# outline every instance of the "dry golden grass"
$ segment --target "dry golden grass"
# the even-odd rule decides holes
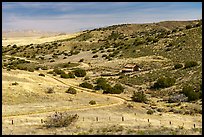
[[[6,46],[10,44],[10,45],[14,45],[15,44],[19,46],[33,44],[39,44],[47,42],[51,42],[53,41],[66,39],[75,37],[81,34],[81,32],[73,34],[60,35],[56,36],[42,37],[38,36],[26,37],[14,37],[3,39],[2,40],[2,46]]]

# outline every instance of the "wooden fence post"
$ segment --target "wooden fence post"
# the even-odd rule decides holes
[[[195,129],[195,125],[194,123],[194,127]]]
[[[149,120],[148,118],[148,122],[149,124]]]
[[[122,121],[124,121],[124,117],[122,117]]]
[[[96,117],[96,121],[98,121],[98,117]]]
[[[12,120],[12,126],[14,123],[13,118]]]

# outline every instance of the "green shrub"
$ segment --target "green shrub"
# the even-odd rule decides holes
[[[47,74],[53,74],[55,72],[51,71],[48,71]]]
[[[96,84],[98,84],[93,88],[96,90],[101,90],[99,89],[106,90],[107,86],[108,88],[109,86],[106,81],[107,80],[103,78],[99,78],[96,80]]]
[[[155,82],[153,86],[150,88],[157,89],[162,88],[166,88],[172,86],[173,86],[176,81],[176,79],[174,78],[166,77],[162,77],[158,79],[157,82]]]
[[[133,101],[138,102],[146,102],[147,100],[147,99],[146,95],[142,92],[134,92],[132,97],[131,97]]]
[[[186,29],[191,29],[192,27],[192,25],[188,25],[187,24]]]
[[[119,94],[123,92],[124,90],[123,86],[121,84],[117,84],[111,89],[110,93],[113,94]]]
[[[62,70],[58,69],[55,69],[52,71],[59,75],[64,74],[66,73]]]
[[[60,77],[63,78],[69,78],[69,75],[67,74],[61,74]]]
[[[112,87],[108,84],[106,83],[103,88],[103,94],[106,94],[111,93]]]
[[[188,97],[188,101],[193,101],[199,99],[200,95],[200,92],[195,92],[192,86],[184,86],[181,92],[187,97]]]
[[[93,89],[93,85],[87,82],[84,82],[82,83],[78,86],[90,89]]]
[[[75,78],[75,76],[73,72],[70,72],[67,74],[69,78]]]
[[[96,101],[92,100],[90,101],[89,102],[90,105],[95,105],[96,103]]]
[[[86,76],[86,71],[82,69],[76,69],[74,72],[75,76],[79,77],[83,77]]]
[[[66,92],[65,90],[66,93],[75,94],[77,93],[76,89],[75,89],[72,87],[70,87]]]
[[[174,69],[178,69],[183,67],[183,65],[179,63],[178,63],[174,65]]]
[[[198,63],[194,61],[188,61],[187,63],[186,61],[184,68],[188,68],[193,67],[198,65]]]
[[[47,117],[45,121],[44,120],[45,125],[44,126],[48,128],[55,127],[66,127],[70,125],[72,123],[77,121],[79,117],[77,114],[73,115],[69,114],[66,112],[61,113],[59,112],[55,112],[55,113]]]

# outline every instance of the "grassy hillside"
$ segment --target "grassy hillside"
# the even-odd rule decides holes
[[[13,45],[8,45],[2,49],[3,56],[8,55],[22,57],[44,64],[51,66],[55,65],[64,59],[65,63],[69,58],[76,63],[76,58],[86,63],[94,62],[92,63],[97,65],[96,61],[105,62],[137,58],[142,57],[152,57],[161,61],[163,57],[163,61],[155,62],[156,61],[147,62],[144,60],[139,63],[140,67],[146,72],[137,75],[125,76],[124,75],[114,81],[129,85],[146,85],[147,87],[151,87],[157,79],[163,76],[176,78],[176,81],[174,90],[181,90],[184,85],[192,85],[195,87],[200,87],[202,79],[201,75],[202,73],[202,54],[202,20],[195,20],[193,21],[166,21],[157,23],[141,24],[127,24],[115,25],[103,28],[99,28],[85,31],[81,34],[75,37],[42,44],[32,44],[23,46]],[[185,64],[191,61],[197,62],[196,66],[188,68],[185,68]],[[13,68],[12,64],[3,62],[3,67],[8,67]],[[182,68],[178,69],[174,69],[175,64],[182,64]],[[97,71],[103,71],[105,65],[100,68],[97,68]],[[114,69],[121,69],[121,67],[119,68],[115,67]]]

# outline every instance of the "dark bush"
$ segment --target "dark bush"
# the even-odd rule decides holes
[[[84,82],[82,83],[78,86],[90,89],[93,89],[93,85],[87,82]]]
[[[91,58],[97,58],[98,56],[99,55],[95,55]]]
[[[75,78],[75,76],[73,72],[70,72],[67,74],[69,78]]]
[[[104,84],[103,90],[103,94],[106,94],[111,93],[112,88],[111,85],[106,83],[107,84]]]
[[[95,105],[96,103],[96,101],[92,100],[90,101],[89,102],[90,105]]]
[[[80,59],[79,62],[83,62],[84,60],[85,59]]]
[[[103,78],[99,78],[96,80],[96,84],[98,84],[93,88],[96,90],[101,90],[99,89],[105,90],[106,90],[106,89],[108,86],[106,81],[107,80]]]
[[[186,61],[184,68],[188,68],[193,67],[198,65],[198,63],[194,61],[188,61],[187,63]]]
[[[84,79],[85,80],[89,80],[90,79],[87,75]]]
[[[79,69],[79,68],[74,71],[75,76],[79,77],[83,77],[86,76],[86,71],[82,69]]]
[[[67,74],[61,74],[60,77],[63,78],[69,78],[69,75]]]
[[[193,88],[194,87],[188,86],[184,86],[181,92],[182,93],[186,96],[188,97],[188,101],[193,101],[199,99],[200,95],[200,93],[199,92],[195,92]]]
[[[107,55],[105,54],[103,54],[102,57],[107,57]]]
[[[30,72],[34,72],[34,68],[33,68],[30,67],[26,69]]]
[[[163,78],[159,78],[155,84],[154,82],[154,85],[150,88],[157,89],[162,88],[166,88],[172,86],[173,86],[176,81],[176,79],[175,78],[165,77],[161,77]]]
[[[111,89],[110,93],[113,94],[119,94],[123,92],[124,90],[123,86],[121,84],[117,84]]]
[[[55,69],[52,71],[59,75],[64,74],[66,73],[62,70],[58,69]]]
[[[183,65],[179,63],[178,63],[174,65],[174,69],[178,69],[183,67]]]
[[[12,83],[12,85],[19,85],[17,84],[19,83],[16,82]]]
[[[66,92],[65,90],[66,93],[75,94],[77,93],[76,89],[75,89],[72,87],[70,87]]]
[[[186,29],[191,29],[192,27],[192,25],[188,25],[187,24]]]
[[[53,90],[55,89],[50,87],[46,89],[48,90],[45,92],[50,94],[56,92]]]
[[[13,48],[17,48],[17,45],[15,44],[11,47]]]
[[[132,97],[131,97],[133,101],[138,102],[146,102],[147,100],[146,95],[142,92],[134,92]]]
[[[41,76],[45,77],[45,75],[41,73],[38,75]]]
[[[148,114],[152,115],[154,112],[154,111],[150,109],[147,111],[147,115]]]
[[[44,120],[45,126],[45,127],[49,128],[54,127],[66,127],[70,125],[72,123],[77,121],[79,117],[77,114],[73,115],[71,115],[66,112],[61,113],[59,112],[55,112],[55,113],[47,117],[45,121]]]

